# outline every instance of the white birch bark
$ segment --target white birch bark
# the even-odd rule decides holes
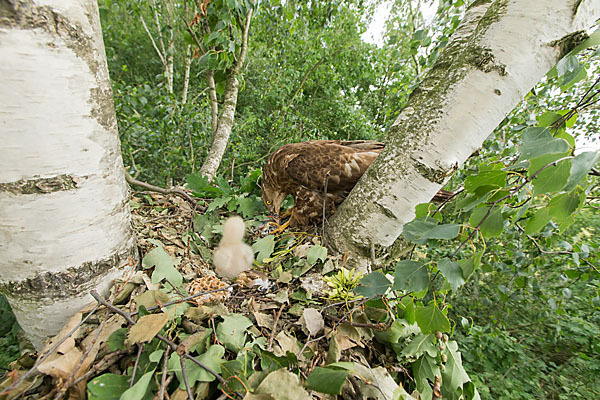
[[[222,108],[221,114],[218,120],[216,131],[213,131],[212,145],[200,170],[201,174],[211,180],[216,173],[221,161],[226,148],[233,125],[239,87],[239,83],[237,78],[240,73],[246,57],[248,36],[252,14],[252,10],[250,10],[246,18],[242,34],[242,43],[240,53],[234,65],[227,71],[227,75],[224,96],[224,102]],[[211,105],[215,104],[211,97]],[[214,120],[214,110],[213,112],[213,122]]]
[[[385,255],[401,233],[404,225],[413,219],[416,205],[430,200],[454,171],[478,148],[503,119],[562,56],[580,40],[583,32],[592,26],[600,14],[600,0],[497,0],[476,2],[468,11],[450,43],[418,89],[413,94],[388,134],[386,146],[330,221],[326,231],[326,243],[341,254],[349,252],[354,265],[368,269],[373,248],[378,255]]]
[[[183,83],[182,98],[182,105],[186,104],[187,100],[189,84],[190,74],[191,69],[192,55],[193,55],[191,46],[187,45],[186,47],[185,64],[184,79]]]
[[[56,333],[71,315],[93,299],[88,294],[91,289],[107,293],[113,279],[119,277],[137,261],[137,250],[130,222],[130,214],[114,109],[96,1],[24,0],[16,2],[5,2],[0,19],[0,172],[0,290],[6,294],[19,323],[37,349],[45,338]]]

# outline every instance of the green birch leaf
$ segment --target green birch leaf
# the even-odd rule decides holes
[[[403,235],[410,241],[419,244],[424,244],[431,239],[451,239],[457,236],[459,232],[460,226],[455,224],[448,224],[438,225],[439,221],[433,218],[426,217],[421,219],[416,220],[404,225]]]
[[[520,146],[521,155],[519,160],[529,160],[546,154],[563,153],[569,150],[568,143],[563,139],[553,137],[547,128],[535,127],[531,127],[524,130],[522,136],[522,143]]]
[[[223,361],[223,357],[225,353],[225,348],[220,345],[211,345],[206,352],[194,358],[210,368],[217,373],[221,373],[221,362]],[[196,381],[203,382],[212,382],[217,378],[202,367],[190,360],[186,360],[186,368],[190,385],[193,385]]]
[[[572,160],[570,174],[568,181],[564,189],[566,191],[570,191],[575,188],[578,183],[583,179],[598,161],[600,157],[600,151],[596,151],[594,152],[586,152],[579,154]]]
[[[253,244],[252,248],[255,253],[258,253],[256,257],[256,261],[261,264],[264,262],[264,259],[269,258],[272,253],[274,249],[275,242],[274,235],[269,235],[260,239]]]
[[[450,284],[453,290],[457,289],[465,283],[464,278],[462,274],[462,269],[459,264],[447,258],[444,258],[438,262],[438,268],[443,275]]]
[[[427,265],[419,262],[407,260],[404,260],[397,263],[395,269],[393,290],[403,290],[419,292],[428,288],[429,280],[429,275]]]
[[[476,189],[483,186],[489,187],[488,191],[494,188],[504,187],[506,182],[506,178],[508,174],[508,171],[496,170],[489,170],[485,171],[481,171],[476,175],[472,175],[467,177],[465,181],[465,190],[470,193],[475,193]]]
[[[538,125],[541,127],[548,127],[554,123],[555,122],[562,118],[562,115],[556,112],[552,111],[549,111],[545,112],[536,118],[538,121]]]
[[[418,244],[424,244],[427,242],[427,238],[423,239],[423,234],[438,225],[438,221],[432,218],[428,217],[423,218],[414,220],[404,225],[403,231],[402,233],[408,241]]]
[[[426,232],[426,239],[439,239],[446,240],[455,238],[459,234],[460,225],[454,224],[442,224],[444,225],[439,225]]]
[[[456,261],[460,266],[462,270],[463,277],[467,280],[472,274],[480,265],[481,261],[484,251],[474,253],[471,257],[461,260]]]
[[[287,368],[295,361],[289,358],[291,357],[283,356],[277,356],[273,353],[268,351],[260,351],[260,364],[263,371],[271,372],[283,368]],[[293,354],[292,352],[287,354]]]
[[[354,289],[354,292],[367,298],[383,295],[391,285],[391,283],[381,271],[375,271],[363,277],[360,281],[360,286]]]
[[[504,219],[502,215],[501,211],[499,207],[495,207],[479,228],[484,237],[494,237],[499,235],[502,233],[504,226]],[[481,207],[474,210],[469,220],[470,226],[476,227],[480,223],[487,213],[490,207]]]
[[[533,181],[534,191],[534,196],[546,193],[558,192],[566,185],[570,175],[571,167],[571,159],[560,161],[557,165],[552,165],[546,168],[537,175]]]
[[[525,228],[525,234],[532,234],[537,232],[548,224],[552,218],[549,212],[549,208],[544,207],[544,208],[538,210],[534,213],[533,217],[529,218],[529,219]]]
[[[324,367],[318,367],[318,365],[308,377],[305,383],[306,387],[315,391],[332,395],[336,395],[341,394],[342,387],[350,371],[343,369]]]
[[[88,391],[88,398],[91,400],[118,400],[123,393],[129,388],[129,381],[130,377],[126,375],[120,375],[109,373],[107,373],[90,380],[87,385]]]
[[[416,322],[421,330],[424,334],[432,333],[436,331],[448,332],[450,329],[450,323],[448,319],[437,306],[437,304],[433,303],[431,305],[416,308],[415,315]]]
[[[550,216],[559,224],[566,220],[570,216],[582,205],[585,199],[585,194],[582,190],[577,190],[572,192],[559,195],[553,198],[546,207]]]

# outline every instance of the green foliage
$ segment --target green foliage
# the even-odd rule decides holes
[[[124,392],[129,389],[129,377],[127,376],[107,373],[89,381],[87,386],[88,388],[89,398],[92,400],[108,400],[119,399]]]
[[[180,272],[175,268],[173,259],[164,249],[161,243],[157,241],[153,241],[157,247],[145,255],[142,261],[142,266],[146,269],[155,267],[152,277],[152,282],[155,283],[161,282],[164,278],[171,285],[175,285],[176,288],[182,285],[183,278]]]
[[[0,294],[0,366],[5,368],[20,355],[18,338],[17,338],[20,328],[16,320],[8,302],[4,295]]]
[[[309,389],[328,394],[333,395],[341,394],[343,385],[349,373],[349,371],[345,369],[332,367],[316,367],[306,380],[306,385]]]

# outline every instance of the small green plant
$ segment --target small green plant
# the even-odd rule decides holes
[[[350,270],[343,268],[335,274],[331,276],[326,276],[323,278],[327,284],[332,290],[326,291],[328,295],[329,299],[348,301],[363,297],[352,292],[358,286],[359,282],[363,275],[361,272],[356,273],[354,269]]]
[[[223,208],[230,212],[237,212],[247,219],[253,217],[258,213],[265,210],[259,192],[257,181],[261,174],[261,170],[251,170],[245,177],[241,177],[239,186],[232,186],[228,180],[221,176],[216,176],[211,184],[204,176],[196,174],[187,175],[186,179],[188,186],[193,192],[194,196],[201,198],[208,198],[212,199],[207,209],[208,212],[216,209]]]

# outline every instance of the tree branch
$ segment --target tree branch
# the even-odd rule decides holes
[[[199,209],[204,213],[205,207],[199,206],[195,200],[184,190],[178,187],[173,187],[169,189],[166,189],[137,180],[133,178],[125,171],[125,177],[127,182],[131,185],[135,185],[146,189],[152,191],[164,194],[172,194],[177,195],[183,198]]]
[[[161,52],[158,48],[154,39],[148,28],[146,23],[142,15],[140,15],[140,19],[144,28],[144,29],[149,37],[153,46],[163,65],[163,67],[166,67],[167,63],[165,58]]]

